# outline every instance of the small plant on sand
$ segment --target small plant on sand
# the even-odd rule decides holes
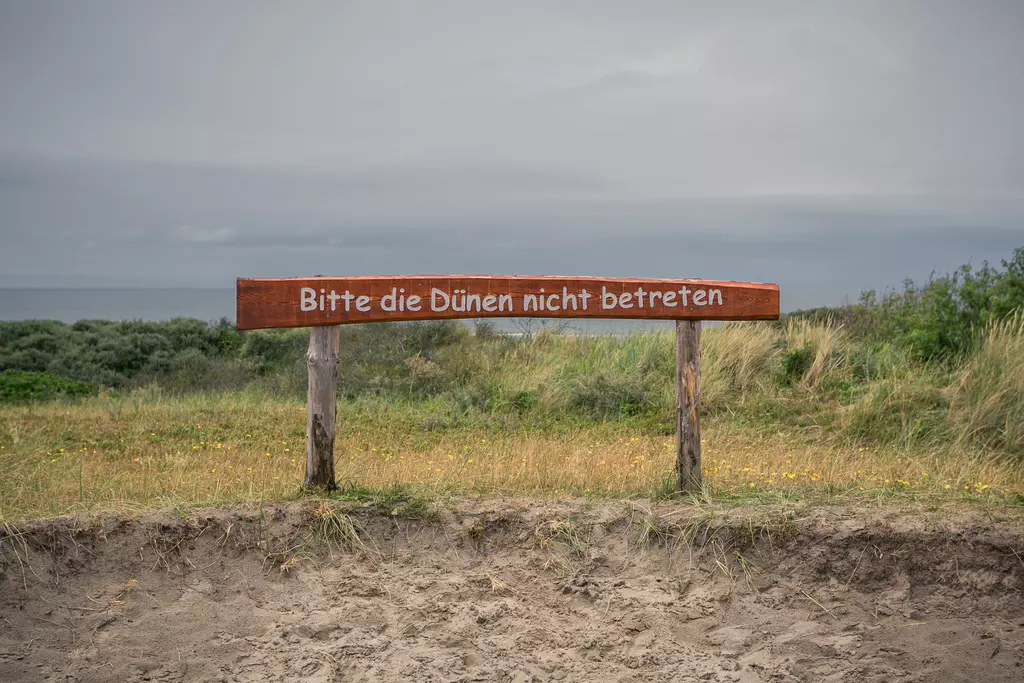
[[[558,575],[564,580],[572,579],[584,571],[588,562],[589,538],[583,526],[578,520],[567,519],[565,520],[554,520],[543,523],[535,528],[535,537],[540,547],[551,551],[547,565],[555,570]]]
[[[342,551],[368,553],[368,548],[360,536],[359,530],[351,516],[339,509],[337,505],[327,501],[323,501],[314,508],[307,548],[318,554],[326,554],[332,556],[335,549]]]

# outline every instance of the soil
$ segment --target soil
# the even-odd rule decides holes
[[[1023,681],[1024,668],[1024,526],[984,514],[821,508],[802,512],[766,508],[713,511],[690,504],[515,500],[459,500],[434,508],[301,502],[242,509],[168,510],[46,520],[0,531],[0,681],[729,681],[747,683],[766,681]]]

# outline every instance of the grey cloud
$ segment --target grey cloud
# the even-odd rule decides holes
[[[886,287],[973,259],[999,259],[1024,240],[1024,7],[1016,2],[881,2],[404,3],[4,3],[0,15],[0,287],[37,282],[228,286],[237,275],[473,271],[723,277],[780,281],[790,303],[833,303],[866,287]]]
[[[173,237],[182,242],[198,244],[226,244],[235,241],[238,237],[238,231],[223,227],[205,227],[190,225],[180,225],[173,232]]]

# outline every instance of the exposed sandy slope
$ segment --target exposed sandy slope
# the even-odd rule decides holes
[[[352,512],[364,549],[333,549],[317,558],[293,559],[326,548],[309,540],[314,504],[266,506],[263,519],[253,510],[197,510],[184,517],[168,512],[36,523],[0,541],[4,576],[0,581],[0,681],[275,680],[351,681],[1023,681],[1024,670],[1024,528],[974,515],[955,517],[832,509],[792,516],[779,511],[739,510],[691,524],[693,506],[660,505],[652,511],[626,503],[564,504],[526,501],[462,501],[428,519],[411,519],[356,507]]]

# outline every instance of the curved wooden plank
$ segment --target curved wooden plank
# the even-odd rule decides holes
[[[334,325],[363,322],[502,317],[729,320],[774,320],[780,316],[779,286],[772,284],[684,279],[661,279],[461,275],[386,277],[380,276],[238,279],[237,284],[237,329],[246,329]]]

